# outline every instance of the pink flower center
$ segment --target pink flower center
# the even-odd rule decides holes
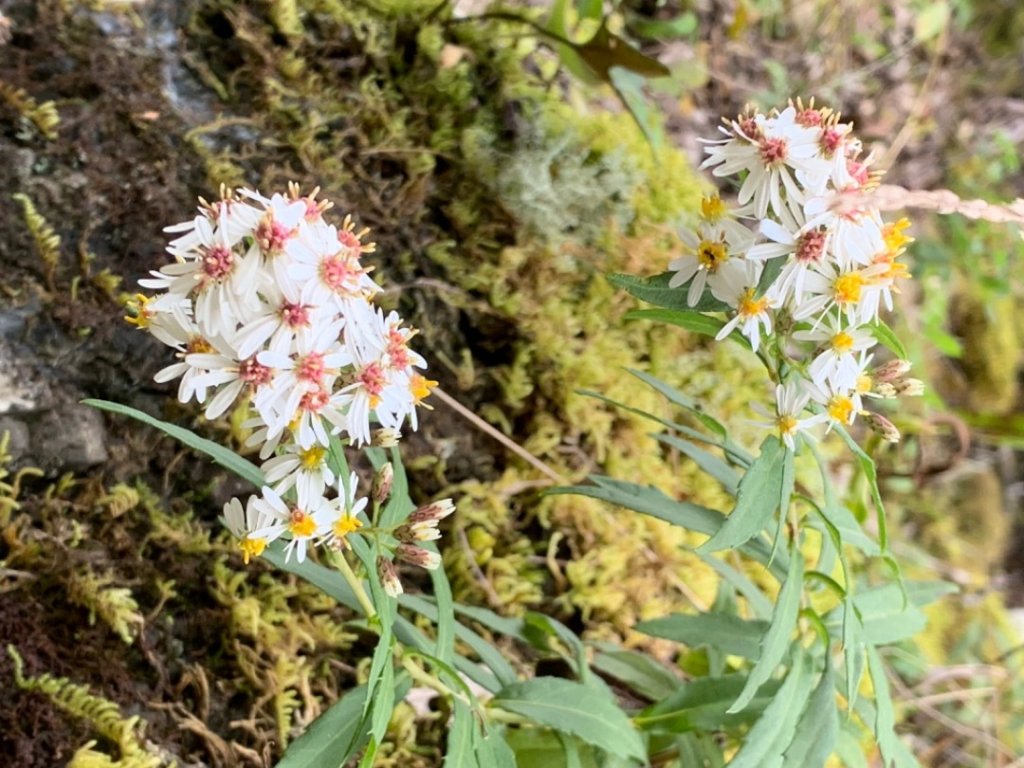
[[[347,248],[355,254],[359,254],[362,249],[362,243],[352,230],[344,229],[337,232],[337,238],[340,244]]]
[[[824,231],[816,229],[805,232],[798,238],[795,256],[797,261],[803,263],[815,263],[820,261],[824,250],[826,239],[826,235]]]
[[[263,386],[269,383],[272,377],[272,369],[259,363],[255,355],[239,363],[239,378],[248,384],[253,387],[258,387]]]
[[[856,183],[861,186],[865,185],[869,179],[869,175],[867,165],[853,160],[847,160],[847,171]]]
[[[317,389],[305,393],[300,401],[299,407],[301,411],[316,414],[328,405],[330,400],[330,394],[324,389]]]
[[[406,339],[397,328],[390,328],[388,334],[388,346],[387,351],[391,364],[394,368],[401,369],[409,367],[410,363]]]
[[[264,254],[271,255],[279,253],[283,250],[285,242],[294,234],[295,230],[290,230],[280,222],[274,219],[272,213],[268,213],[260,222],[255,231],[255,238],[260,248]]]
[[[788,146],[786,140],[781,138],[762,139],[759,147],[762,160],[767,165],[775,165],[783,163],[786,159],[788,154]]]
[[[216,245],[208,250],[202,261],[202,273],[209,280],[217,281],[223,279],[229,275],[232,269],[234,261],[234,252],[229,248],[222,245]]]
[[[376,397],[380,395],[386,383],[386,376],[384,371],[379,363],[373,362],[362,369],[358,376],[358,380],[372,397]]]
[[[320,266],[320,275],[322,282],[336,292],[345,292],[351,289],[360,271],[358,266],[350,257],[340,252],[324,259]]]
[[[755,119],[752,116],[743,118],[739,122],[739,128],[743,135],[753,141],[759,140],[761,136],[761,131]]]
[[[283,323],[291,328],[308,327],[311,323],[309,313],[310,305],[285,301],[280,307],[279,312]]]
[[[832,156],[842,143],[843,137],[841,133],[833,128],[827,128],[822,133],[819,142],[824,154],[828,156]]]
[[[319,384],[326,372],[326,368],[323,353],[313,352],[308,355],[298,360],[295,369],[297,377],[301,380]]]
[[[799,113],[796,118],[796,122],[803,127],[814,127],[820,125],[822,121],[822,116],[819,110],[810,108],[806,108]]]
[[[321,211],[319,206],[315,200],[311,198],[305,198],[306,208],[305,214],[304,214],[306,221],[311,223],[317,221],[321,215]]]

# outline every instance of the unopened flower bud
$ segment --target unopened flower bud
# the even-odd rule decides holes
[[[373,500],[377,505],[382,504],[389,498],[392,488],[394,473],[392,464],[388,461],[380,469],[375,476],[373,482],[371,491]]]
[[[392,561],[382,556],[378,556],[377,561],[377,573],[386,593],[392,597],[398,597],[404,591],[396,570]]]
[[[387,448],[396,446],[401,438],[401,434],[399,430],[392,428],[382,428],[375,431],[372,436],[371,444],[376,447]]]
[[[896,387],[892,384],[887,382],[877,384],[873,392],[883,398],[890,399],[895,398],[897,395]]]
[[[450,498],[446,498],[423,506],[418,508],[411,513],[407,521],[409,524],[414,525],[424,523],[435,523],[452,514],[456,507]]]
[[[923,395],[924,389],[924,382],[918,379],[912,378],[906,378],[895,383],[896,393],[901,396],[919,396]]]
[[[429,570],[433,570],[439,567],[441,562],[441,558],[439,554],[407,543],[403,543],[398,545],[395,551],[396,556],[404,561],[416,566]]]
[[[864,411],[864,416],[867,421],[870,428],[885,441],[892,443],[898,443],[901,438],[900,432],[892,422],[885,417],[877,413]]]
[[[876,368],[873,373],[873,377],[876,381],[891,383],[905,376],[911,369],[911,364],[908,360],[897,359],[888,362]]]
[[[402,542],[414,542],[431,541],[440,539],[441,534],[436,525],[436,521],[427,523],[405,524],[397,528],[394,533],[395,537]]]

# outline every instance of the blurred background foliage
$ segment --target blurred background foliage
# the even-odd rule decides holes
[[[374,230],[386,300],[423,329],[421,348],[446,390],[571,482],[593,471],[641,482],[712,507],[725,505],[724,491],[686,459],[653,439],[649,422],[579,392],[586,389],[668,418],[681,417],[624,368],[641,368],[673,383],[724,419],[748,447],[759,443],[747,404],[765,396],[743,352],[672,329],[622,319],[635,303],[604,280],[605,272],[659,273],[675,251],[674,228],[691,219],[708,184],[694,170],[718,120],[752,102],[768,109],[800,95],[843,110],[895,183],[999,200],[1024,195],[1019,156],[1024,134],[1024,14],[1014,0],[776,0],[505,3],[422,0],[4,0],[10,38],[0,50],[0,173],[6,193],[0,203],[4,352],[39,355],[31,364],[69,394],[116,398],[240,445],[241,412],[209,425],[148,382],[163,354],[120,323],[120,307],[139,276],[162,261],[162,226],[186,218],[197,193],[211,195],[222,182],[278,190],[291,180],[314,187]],[[47,466],[8,422],[0,496],[0,644],[16,649],[0,659],[0,750],[19,766],[266,765],[340,693],[365,678],[369,636],[338,627],[351,616],[302,584],[257,565],[246,572],[216,523],[222,501],[244,488],[155,436],[108,423],[107,462],[87,467]],[[962,591],[929,609],[929,628],[886,656],[905,738],[924,765],[1011,766],[1024,754],[1024,537],[1021,390],[1020,234],[1008,227],[921,214],[914,216],[913,283],[895,321],[931,394],[893,417],[907,437],[879,457],[897,551],[910,577],[951,579]],[[410,444],[416,501],[454,493],[458,502],[444,556],[458,599],[516,616],[530,609],[554,614],[590,640],[618,639],[698,676],[708,669],[708,651],[677,648],[630,631],[639,620],[714,604],[719,576],[684,548],[697,540],[675,529],[580,496],[543,497],[546,478],[439,404]],[[444,727],[437,714],[401,705],[380,765],[439,765]],[[549,661],[509,647],[524,672]],[[869,743],[844,750],[880,764]]]

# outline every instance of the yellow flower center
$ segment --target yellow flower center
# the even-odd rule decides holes
[[[359,519],[353,516],[346,514],[338,518],[333,525],[333,532],[335,536],[340,539],[358,530],[364,524]]]
[[[794,434],[797,430],[799,423],[798,419],[791,415],[782,415],[777,418],[776,423],[781,435]]]
[[[725,204],[717,193],[703,197],[701,203],[701,214],[702,218],[711,223],[716,222],[725,215],[727,209]]]
[[[416,404],[420,404],[424,399],[430,395],[432,389],[438,385],[438,381],[429,380],[418,374],[414,374],[411,378],[409,383],[410,391],[414,398]]]
[[[848,353],[852,350],[854,343],[854,338],[849,334],[844,331],[840,331],[832,337],[830,344],[832,349],[836,352],[842,354]]]
[[[861,297],[861,290],[866,281],[860,273],[854,272],[839,276],[834,282],[833,287],[833,294],[836,302],[842,304],[859,302]]]
[[[727,248],[724,242],[702,240],[697,249],[697,258],[702,267],[714,274],[721,265],[728,260],[729,257]]]
[[[308,449],[300,450],[298,454],[301,467],[307,471],[311,471],[319,468],[322,464],[326,451],[322,446],[314,445]]]
[[[128,323],[135,326],[140,329],[144,330],[149,328],[152,320],[153,312],[147,308],[147,304],[152,300],[144,294],[138,293],[125,302],[125,307],[129,313],[123,318]]]
[[[265,538],[252,538],[244,537],[238,544],[239,548],[241,549],[244,563],[248,565],[252,558],[258,558],[263,552],[268,544]]]
[[[317,526],[315,521],[311,515],[300,509],[294,508],[291,512],[288,530],[296,537],[307,538],[313,535],[316,531]]]
[[[906,217],[899,220],[885,225],[882,232],[882,236],[888,251],[893,254],[897,254],[903,247],[915,239],[903,233],[912,224]]]
[[[831,418],[841,423],[848,423],[854,408],[853,402],[849,397],[842,395],[835,395],[830,400],[827,407],[828,413]]]
[[[190,354],[211,354],[215,353],[215,350],[211,344],[205,339],[198,335],[192,337],[186,345],[186,351]]]
[[[768,305],[768,301],[767,297],[762,297],[758,299],[754,298],[756,288],[748,288],[740,299],[738,306],[738,314],[742,317],[747,318],[754,317],[766,311]]]
[[[873,385],[871,377],[867,374],[862,374],[857,377],[855,389],[858,394],[865,394],[871,392]]]

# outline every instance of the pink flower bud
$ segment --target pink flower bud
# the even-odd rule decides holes
[[[377,473],[374,478],[371,491],[373,500],[376,504],[382,504],[389,498],[392,488],[394,473],[392,463],[386,462]]]
[[[407,543],[402,543],[396,548],[395,553],[398,558],[413,565],[429,570],[433,570],[440,566],[441,558],[439,554]]]
[[[378,576],[387,594],[392,597],[398,597],[404,591],[396,570],[392,561],[383,556],[379,556],[376,563]]]

